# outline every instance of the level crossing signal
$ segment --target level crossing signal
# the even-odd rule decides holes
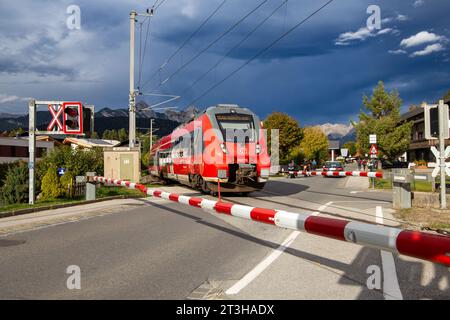
[[[83,134],[83,107],[81,102],[63,102],[63,132],[67,134]]]

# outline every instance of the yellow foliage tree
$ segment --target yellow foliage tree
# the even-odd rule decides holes
[[[306,159],[311,160],[316,159],[316,161],[322,160],[326,160],[328,156],[328,140],[326,136],[319,127],[306,127],[303,132],[303,139],[300,144],[300,148]]]

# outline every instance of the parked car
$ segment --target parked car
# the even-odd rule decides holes
[[[344,171],[344,169],[341,163],[342,162],[336,161],[327,161],[323,167],[323,171],[325,172]]]

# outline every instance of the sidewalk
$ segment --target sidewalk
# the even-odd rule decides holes
[[[370,185],[369,182],[369,178],[359,177],[349,176],[347,179],[347,181],[345,187],[346,188],[354,190],[366,190],[368,189]]]
[[[135,206],[143,206],[142,202],[132,198],[126,199],[118,199],[81,205],[71,207],[47,210],[16,216],[7,217],[0,219],[0,235],[25,231],[41,227],[75,221],[92,217],[104,215],[120,211]]]

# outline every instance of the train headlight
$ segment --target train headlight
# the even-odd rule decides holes
[[[265,178],[269,177],[269,169],[261,169],[261,177]]]
[[[227,170],[218,170],[218,178],[221,179],[226,179],[227,177]]]
[[[223,153],[226,154],[227,153],[227,149],[225,144],[223,143],[221,143],[220,146]]]
[[[261,152],[261,146],[258,144],[256,144],[256,151],[255,149],[257,155],[258,154]]]

